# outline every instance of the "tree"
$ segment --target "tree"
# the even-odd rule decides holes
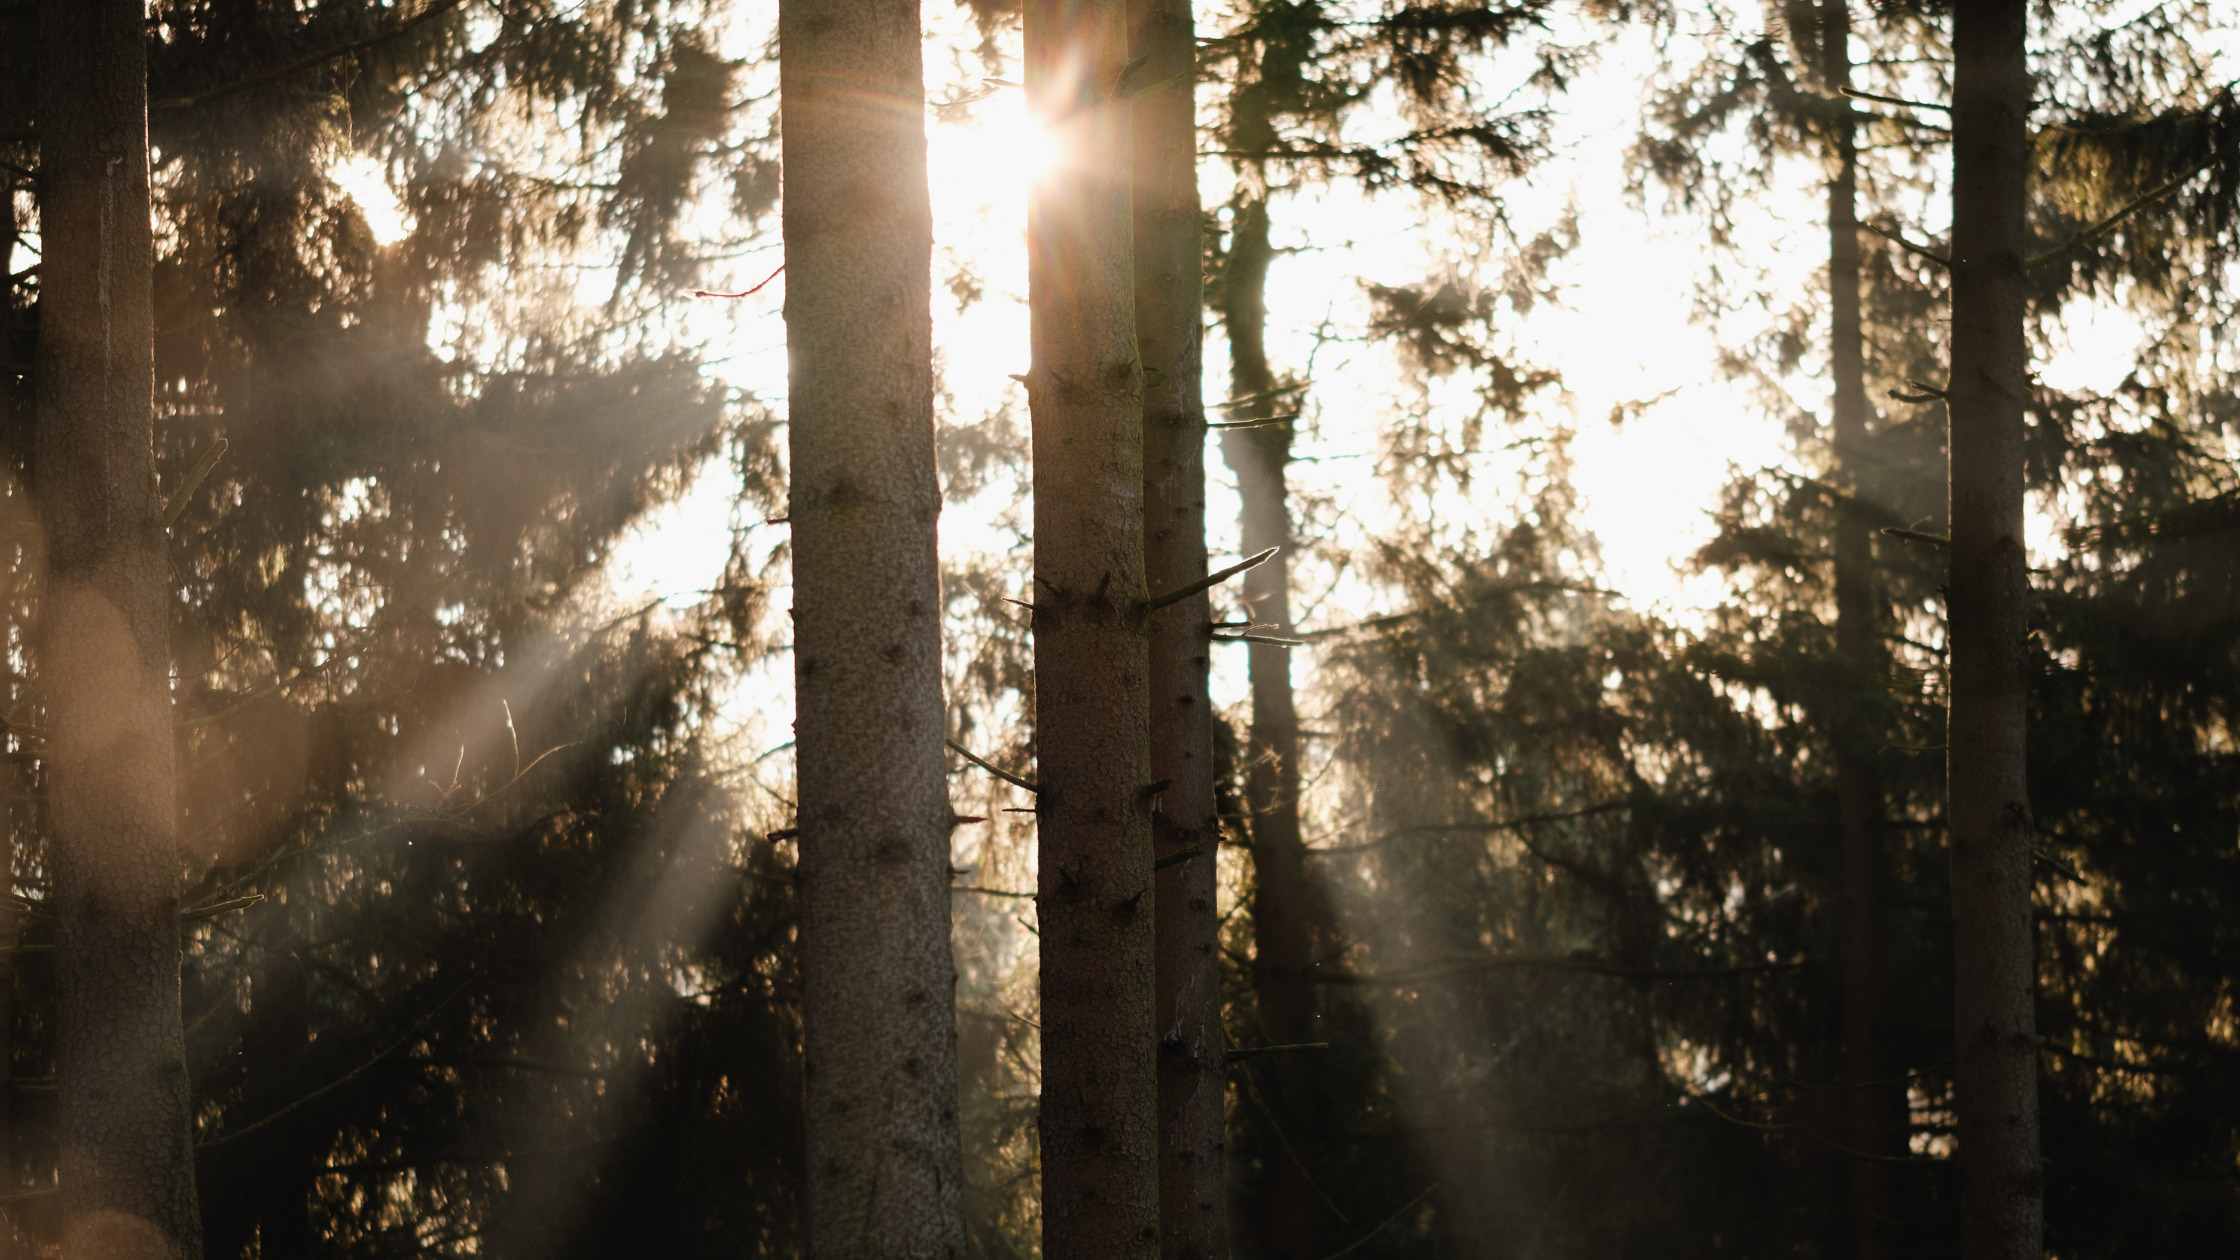
[[[41,753],[53,842],[61,1182],[73,1255],[198,1257],[201,1245],[190,1140],[190,1091],[180,1018],[179,898],[163,504],[157,489],[153,419],[153,322],[146,71],[141,4],[51,1],[42,8],[39,99],[42,266],[38,353],[37,490],[47,555],[40,672],[48,735]]]
[[[1034,641],[1042,1064],[1040,1128],[1045,1254],[1073,1257],[1150,1256],[1159,1248],[1153,1022],[1152,782],[1148,777],[1142,430],[1143,373],[1136,338],[1128,96],[1135,89],[1124,0],[1031,0],[1025,9],[1024,46],[1029,105],[1066,159],[1031,190],[1028,238],[1032,364],[1027,375],[1034,461]]]
[[[1318,4],[1252,3],[1212,49],[1232,66],[1216,136],[1238,174],[1214,305],[1228,334],[1231,373],[1221,453],[1238,480],[1240,551],[1275,556],[1246,575],[1241,596],[1249,629],[1227,641],[1246,641],[1252,717],[1243,751],[1242,819],[1253,857],[1251,978],[1258,1031],[1270,1046],[1313,1043],[1322,1012],[1313,970],[1335,947],[1329,913],[1308,871],[1301,821],[1301,734],[1293,679],[1291,583],[1300,556],[1288,470],[1309,383],[1280,374],[1269,357],[1266,286],[1273,250],[1271,208],[1285,173],[1348,180],[1367,190],[1407,191],[1427,203],[1470,207],[1490,222],[1501,220],[1495,183],[1524,166],[1532,146],[1529,111],[1506,112],[1476,99],[1472,58],[1490,55],[1544,19],[1546,5],[1391,6],[1358,23]],[[1331,1252],[1332,1200],[1309,1169],[1327,1157],[1320,1094],[1327,1093],[1327,1071],[1291,1052],[1269,1055],[1253,1068],[1271,1084],[1261,1108],[1268,1125],[1256,1211],[1264,1256],[1314,1257]],[[1406,128],[1396,135],[1364,144],[1344,126],[1382,86],[1395,91]],[[1532,85],[1547,88],[1562,77],[1550,66]]]
[[[1951,560],[1947,592],[1951,671],[1948,788],[1954,954],[1955,1110],[1958,1118],[1962,1254],[1968,1260],[2037,1257],[2041,1252],[2044,1176],[2039,1159],[2032,824],[2026,759],[2028,563],[2024,543],[2024,411],[2030,400],[2025,217],[2031,86],[2025,48],[2027,5],[2018,0],[1959,5],[1954,12],[1952,311],[1951,367],[1946,396],[1950,416]]]
[[[1161,1253],[1168,1260],[1220,1260],[1228,1254],[1225,1073],[1217,867],[1220,826],[1215,798],[1214,713],[1210,692],[1211,602],[1202,592],[1153,613],[1149,622],[1150,776],[1161,788],[1152,821],[1157,878],[1155,890]],[[1176,591],[1200,582],[1207,574],[1204,460],[1202,222],[1197,183],[1196,42],[1190,0],[1134,0],[1130,46],[1145,60],[1135,76],[1150,86],[1132,105],[1136,327],[1147,378],[1143,408],[1145,568],[1149,588]]]
[[[1875,413],[1867,391],[1869,326],[1861,293],[1870,276],[1859,227],[1863,174],[1870,207],[1889,174],[1862,170],[1859,131],[1865,121],[1851,96],[1853,20],[1847,0],[1823,0],[1815,6],[1789,4],[1779,14],[1788,48],[1770,35],[1750,42],[1731,63],[1701,68],[1654,109],[1659,136],[1642,144],[1638,157],[1683,198],[1719,205],[1735,191],[1699,186],[1711,167],[1721,183],[1767,183],[1775,157],[1793,147],[1812,152],[1827,164],[1826,372],[1831,389],[1824,444],[1827,481],[1809,492],[1826,499],[1826,530],[1833,648],[1813,686],[1833,761],[1837,951],[1840,958],[1840,1073],[1844,1087],[1829,1128],[1843,1158],[1850,1252],[1863,1260],[1880,1260],[1892,1247],[1894,1158],[1904,1154],[1904,1082],[1890,1066],[1887,964],[1891,932],[1885,899],[1892,856],[1885,851],[1884,684],[1891,663],[1884,644],[1893,586],[1910,606],[1912,593],[1893,580],[1904,570],[1877,560],[1873,527],[1881,520],[1905,520],[1884,461],[1888,444],[1869,432]],[[1710,132],[1754,106],[1749,129],[1760,151],[1757,168],[1730,172],[1705,155]],[[1877,127],[1902,164],[1937,134],[1909,118],[1883,118]],[[1866,33],[1873,47],[1907,42],[1909,13],[1886,9]],[[1903,334],[1876,326],[1887,376]],[[1713,242],[1734,248],[1723,222],[1712,231]],[[1796,355],[1787,346],[1760,360]],[[1708,88],[1706,70],[1725,90]]]
[[[316,6],[164,5],[147,46],[157,151],[157,459],[169,492],[223,436],[232,445],[171,530],[170,646],[177,666],[180,860],[188,867],[186,1008],[206,1252],[278,1256],[304,1244],[361,1255],[687,1253],[795,1247],[800,1087],[790,865],[760,834],[786,820],[748,809],[716,780],[740,781],[718,736],[720,680],[773,644],[760,618],[771,579],[748,548],[718,598],[681,615],[602,608],[603,569],[623,532],[713,457],[732,456],[752,521],[779,513],[771,417],[660,336],[680,273],[705,284],[706,253],[736,252],[773,191],[774,154],[755,133],[775,105],[702,41],[713,6],[514,7],[508,24],[477,25],[473,6],[329,1]],[[35,777],[15,806],[16,890],[27,899],[15,1018],[18,1157],[33,1195],[54,1182],[52,838]],[[376,236],[334,164],[372,157],[401,206],[401,234]],[[54,1244],[52,1196],[7,1205],[27,1245]],[[580,299],[576,277],[629,252],[610,305]],[[33,319],[11,319],[11,370],[29,356]],[[736,193],[740,218],[681,214]],[[36,609],[41,593],[19,568],[10,598]],[[39,698],[45,662],[34,650],[21,688]],[[10,277],[19,300],[42,290],[36,269]],[[26,180],[33,162],[14,148],[0,154]],[[11,60],[45,46],[0,40]]]
[[[949,942],[949,834],[954,825],[946,787],[936,531],[940,507],[933,442],[930,287],[931,215],[926,186],[922,56],[916,4],[869,1],[845,6],[789,2],[780,13],[790,405],[800,899],[811,1248],[820,1256],[959,1256],[964,1250],[955,1073],[954,971]]]

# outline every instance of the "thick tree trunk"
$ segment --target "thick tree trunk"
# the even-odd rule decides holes
[[[932,411],[930,284],[931,239],[919,9],[914,0],[784,0],[780,15],[793,563],[797,718],[800,934],[803,973],[810,1249],[816,1257],[946,1257],[963,1255],[948,862],[953,816],[946,788],[936,527],[940,507]]]
[[[1299,814],[1298,725],[1290,676],[1290,648],[1255,642],[1247,648],[1252,714],[1247,760],[1247,797],[1254,868],[1255,985],[1263,1034],[1271,1044],[1296,1044],[1316,1039],[1309,896]],[[1239,486],[1241,551],[1248,555],[1277,546],[1277,556],[1246,574],[1243,595],[1250,619],[1272,637],[1290,636],[1288,561],[1292,543],[1286,484],[1292,425],[1281,423],[1225,431],[1222,452]],[[1307,1061],[1296,1055],[1269,1056],[1261,1070],[1276,1083],[1271,1102],[1286,1140],[1266,1156],[1268,1184],[1262,1227],[1267,1260],[1299,1260],[1324,1254],[1323,1207],[1298,1160],[1312,1148],[1313,1114],[1306,1088]],[[1294,408],[1297,399],[1271,397],[1277,383],[1267,357],[1265,287],[1271,252],[1266,202],[1257,198],[1238,205],[1222,299],[1231,349],[1231,396],[1256,400],[1236,412],[1236,418],[1264,417]]]
[[[1863,502],[1869,404],[1865,385],[1857,192],[1857,147],[1854,115],[1840,93],[1850,82],[1848,0],[1825,0],[1820,37],[1823,87],[1839,106],[1830,142],[1836,171],[1829,190],[1832,431],[1836,482],[1851,498],[1838,509],[1833,547],[1837,651],[1848,667],[1852,690],[1839,701],[1840,722],[1834,733],[1841,859],[1844,1065],[1843,1132],[1847,1146],[1869,1156],[1890,1157],[1904,1154],[1904,1094],[1891,1080],[1884,1041],[1886,924],[1881,895],[1882,799],[1876,771],[1877,733],[1866,724],[1866,690],[1881,673],[1872,549]],[[1883,1260],[1891,1254],[1891,1165],[1877,1157],[1846,1160],[1848,1229],[1854,1260]]]
[[[172,721],[168,673],[167,564],[153,449],[151,239],[143,6],[136,0],[46,0],[42,12],[39,98],[42,294],[37,360],[37,492],[49,555],[40,674],[49,724],[45,769],[54,860],[60,1167],[67,1254],[88,1257],[194,1256],[200,1251],[189,1120],[190,1094],[182,1040]]]
[[[1069,1260],[1154,1256],[1159,1246],[1153,907],[1144,556],[1142,380],[1135,327],[1127,93],[1141,85],[1129,71],[1126,0],[1028,0],[1023,25],[1029,105],[1053,137],[1063,165],[1042,175],[1029,196],[1029,283],[1032,365],[1028,374],[1034,471],[1034,643],[1038,795],[1042,1085],[1040,1111],[1044,1254]]]
[[[1215,800],[1209,679],[1210,599],[1202,594],[1154,613],[1149,626],[1150,778],[1166,784],[1153,809],[1154,853],[1166,865],[1156,877],[1156,960],[1161,1254],[1167,1260],[1216,1260],[1227,1255],[1224,1056],[1216,878],[1219,829]],[[1135,76],[1147,84],[1172,84],[1134,103],[1136,320],[1142,361],[1159,375],[1146,384],[1144,407],[1145,568],[1148,588],[1163,591],[1185,586],[1206,576],[1201,211],[1197,191],[1194,28],[1189,0],[1134,0],[1131,10],[1136,55],[1148,58]]]
[[[1951,563],[1948,592],[1951,675],[1948,770],[1955,979],[1955,1086],[1964,1260],[2034,1260],[2041,1255],[2043,1182],[2038,1143],[2030,811],[2025,773],[2027,568],[2024,541],[2024,416],[2028,387],[2024,213],[2030,83],[2025,56],[2025,0],[1976,0],[1955,7],[1950,481]]]

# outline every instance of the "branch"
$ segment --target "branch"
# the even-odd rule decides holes
[[[1263,564],[1278,554],[1280,547],[1271,547],[1241,562],[1177,589],[1147,600],[1143,610],[1148,613],[1173,605],[1212,588],[1220,583]]]
[[[1939,103],[1920,101],[1868,92],[1846,86],[1839,89],[1841,95],[1851,98],[1920,109],[1950,112],[1951,106]]]
[[[1951,258],[1905,240],[1902,236],[1863,221],[1858,224],[1861,229],[1884,239],[1910,253],[1949,269],[1951,265]]]
[[[1300,413],[1293,412],[1286,414],[1267,417],[1241,420],[1209,422],[1206,427],[1210,430],[1232,430],[1256,428],[1291,422],[1299,419]]]
[[[1917,541],[1940,547],[1949,547],[1950,541],[1949,537],[1896,527],[1884,527],[1879,531],[1884,535],[1904,540]]]
[[[345,42],[278,67],[213,89],[156,103],[150,106],[150,113],[186,110],[232,94],[286,78],[337,59],[355,54],[399,38],[419,26],[460,6],[465,0],[435,0],[427,8],[383,33]]]
[[[471,986],[473,980],[454,990],[409,1027],[401,1037],[337,1078],[283,1106],[260,1119],[241,1128],[196,1144],[197,1151],[217,1148],[272,1124],[347,1083],[420,1035],[423,1028],[436,1013]]]
[[[760,291],[778,278],[786,270],[783,263],[762,281],[746,290],[735,293],[731,293],[703,290],[692,290],[689,295],[696,298],[738,299],[750,296]]]
[[[1306,640],[1265,635],[1248,634],[1232,635],[1222,635],[1216,634],[1210,636],[1213,642],[1222,643],[1250,643],[1286,647],[1306,646]]]
[[[999,768],[976,755],[955,741],[944,738],[945,745],[973,764],[1002,780],[1033,794],[1039,791],[1036,784]]]
[[[229,448],[228,440],[220,436],[207,448],[188,472],[166,506],[163,517],[164,528],[169,531],[185,512],[191,497]]]
[[[1222,410],[1233,409],[1270,398],[1279,397],[1299,392],[1312,384],[1311,379],[1276,388],[1236,397],[1220,402],[1205,405],[1207,410]]]
[[[264,900],[264,895],[253,894],[193,909],[184,910],[179,913],[179,921],[185,923],[211,918],[247,908]]]
[[[2134,213],[2173,194],[2185,184],[2206,170],[2227,153],[2229,149],[2220,149],[2189,170],[2151,191],[2136,198],[2097,224],[2071,237],[2068,241],[2054,249],[2026,261],[2026,269],[2033,270],[2060,260],[2072,252],[2105,236]]]
[[[1573,971],[1628,978],[1669,979],[1715,978],[1804,968],[1804,962],[1750,964],[1677,970],[1630,966],[1588,957],[1557,955],[1499,955],[1476,958],[1462,958],[1412,971],[1380,974],[1366,974],[1340,971],[1320,972],[1314,978],[1319,983],[1342,985],[1405,986],[1428,980],[1495,970],[1538,968]]]
[[[1233,1063],[1261,1056],[1294,1052],[1328,1050],[1331,1044],[1325,1042],[1311,1043],[1297,1043],[1225,1050],[1225,1062]]]

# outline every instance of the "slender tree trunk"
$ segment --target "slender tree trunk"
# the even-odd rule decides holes
[[[182,1030],[172,723],[168,674],[167,564],[153,449],[151,238],[143,7],[138,0],[46,0],[42,12],[40,83],[42,294],[37,360],[37,488],[49,557],[41,676],[50,723],[45,762],[54,851],[60,1171],[68,1255],[89,1257],[192,1257],[200,1252]]]
[[[1165,865],[1155,887],[1161,1255],[1168,1260],[1218,1260],[1226,1255],[1225,1090],[1216,875],[1219,828],[1215,799],[1209,683],[1210,599],[1201,594],[1153,614],[1149,625],[1150,776],[1166,785],[1153,810],[1154,854]],[[1144,407],[1145,578],[1151,590],[1174,590],[1206,576],[1201,210],[1197,191],[1194,28],[1189,0],[1133,0],[1134,50],[1147,59],[1135,77],[1165,87],[1133,105],[1136,319],[1143,363],[1158,374],[1146,384]]]
[[[1255,985],[1263,1034],[1272,1045],[1313,1041],[1315,1016],[1309,898],[1299,815],[1298,725],[1290,676],[1290,648],[1254,642],[1247,647],[1252,720],[1247,756],[1247,799],[1254,866]],[[1225,431],[1222,452],[1239,486],[1241,550],[1245,555],[1280,547],[1277,557],[1246,574],[1243,596],[1250,618],[1274,638],[1291,635],[1288,562],[1292,539],[1285,478],[1293,426],[1281,423]],[[1306,1096],[1308,1063],[1296,1055],[1274,1055],[1262,1067],[1276,1085],[1270,1100],[1286,1139],[1266,1155],[1269,1183],[1262,1225],[1267,1260],[1295,1260],[1323,1255],[1322,1206],[1300,1162],[1312,1148],[1313,1111]],[[1265,417],[1295,408],[1296,399],[1271,397],[1278,384],[1267,358],[1265,288],[1271,252],[1266,201],[1257,197],[1238,205],[1222,299],[1230,343],[1232,396],[1256,400],[1236,413],[1237,418]]]
[[[1852,690],[1839,702],[1840,724],[1835,733],[1841,859],[1844,1071],[1843,1132],[1851,1149],[1873,1156],[1903,1155],[1904,1094],[1891,1080],[1885,1048],[1885,919],[1881,895],[1882,794],[1876,773],[1877,733],[1867,725],[1865,689],[1881,673],[1871,540],[1860,497],[1865,493],[1864,460],[1870,411],[1865,384],[1857,194],[1857,146],[1854,114],[1840,93],[1850,82],[1848,0],[1825,0],[1820,38],[1823,86],[1839,107],[1831,139],[1836,173],[1829,190],[1831,340],[1833,445],[1837,483],[1851,498],[1838,510],[1834,542],[1837,650],[1849,669]],[[1884,1260],[1890,1253],[1891,1165],[1878,1159],[1847,1159],[1849,1232],[1854,1260]]]
[[[791,482],[797,717],[800,933],[803,972],[810,1251],[817,1257],[950,1257],[964,1254],[955,1071],[954,966],[950,947],[949,836],[954,824],[946,786],[936,527],[940,508],[932,411],[930,284],[931,237],[919,7],[914,0],[783,0],[780,16]]]
[[[317,1133],[304,1116],[282,1112],[319,1085],[298,1070],[310,1042],[308,978],[301,954],[301,941],[291,919],[290,890],[284,886],[279,896],[269,898],[255,910],[264,956],[252,984],[248,1051],[262,1078],[250,1084],[266,1097],[252,1114],[279,1116],[260,1137],[250,1190],[256,1222],[258,1260],[308,1260],[318,1249],[309,1211],[320,1151]]]
[[[1029,204],[1030,397],[1034,477],[1034,596],[1042,1071],[1040,1137],[1045,1255],[1066,1260],[1154,1256],[1159,1246],[1152,863],[1144,552],[1143,383],[1135,326],[1127,92],[1133,91],[1125,0],[1028,0],[1024,38],[1028,101],[1065,160],[1035,184]]]
[[[2038,1142],[2030,810],[2025,771],[2027,570],[2024,543],[2024,415],[2028,386],[2024,215],[2030,82],[2025,55],[2025,0],[1976,0],[1954,7],[1952,344],[1949,388],[1951,563],[1948,591],[1951,688],[1948,772],[1955,980],[1956,1090],[1963,1260],[2037,1260],[2041,1247],[2043,1183]]]

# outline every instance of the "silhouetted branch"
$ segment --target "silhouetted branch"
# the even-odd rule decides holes
[[[1144,604],[1144,611],[1151,612],[1178,603],[1258,566],[1273,558],[1280,551],[1280,547],[1271,547],[1242,561],[1175,590],[1152,597]]]
[[[1032,782],[1003,770],[984,760],[953,740],[945,738],[944,742],[948,747],[973,764],[1004,781],[1029,792],[1038,792],[1038,787]]]

